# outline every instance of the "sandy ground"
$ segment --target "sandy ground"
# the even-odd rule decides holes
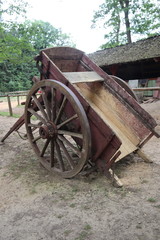
[[[4,145],[0,145],[0,240],[55,240],[156,240],[160,240],[160,139],[153,137],[144,147],[145,153],[149,155],[153,163],[146,163],[135,154],[116,164],[116,172],[124,185],[122,188],[115,188],[107,178],[99,173],[92,173],[89,177],[79,176],[69,180],[60,178],[59,176],[50,174],[43,168],[39,164],[27,140],[23,140],[14,132],[6,141]],[[160,101],[142,105],[145,109],[151,113],[158,123],[158,131],[160,128]],[[16,120],[15,118],[7,117],[0,117],[0,138],[6,133]],[[22,107],[14,109],[18,114],[23,111]],[[26,132],[23,127],[20,132]],[[0,108],[2,111],[2,103]]]

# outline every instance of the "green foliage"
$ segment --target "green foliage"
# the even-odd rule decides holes
[[[29,5],[26,1],[22,0],[0,0],[0,18],[1,22],[7,15],[7,22],[12,22],[12,17],[14,14],[14,20],[16,17],[16,19],[20,16],[21,18],[25,17],[26,11],[27,13],[27,7],[28,9]]]
[[[19,16],[24,19],[28,4],[22,0],[7,1],[1,0],[0,11],[0,92],[26,90],[30,88],[32,84],[32,79],[34,75],[39,75],[36,67],[35,61],[33,61],[34,56],[38,54],[40,50],[48,47],[63,46],[75,46],[71,40],[69,35],[62,33],[61,29],[57,29],[53,27],[50,23],[41,21],[29,21],[19,22],[15,19],[10,20],[9,17]],[[8,16],[7,20],[4,20],[6,15]]]
[[[0,92],[16,91],[27,90],[31,88],[32,84],[32,80],[33,76],[38,75],[40,75],[39,74],[34,61],[30,61],[32,62],[28,62],[19,64],[15,64],[8,62],[6,62],[0,63]]]
[[[105,3],[101,4],[98,9],[94,14],[92,22],[92,27],[103,26],[106,30],[106,34],[103,38],[107,39],[107,43],[101,46],[101,48],[112,47],[123,44],[131,42],[131,38],[137,40],[151,36],[159,34],[160,30],[160,15],[159,8],[160,0],[155,0],[154,3],[150,0],[105,0]]]
[[[24,37],[20,38],[15,37],[10,31],[6,30],[2,27],[0,29],[0,63],[3,63],[4,61],[8,61],[11,63],[18,63],[18,64],[22,62],[22,63],[29,60],[31,58],[27,56],[29,56],[31,52],[35,51],[34,50],[31,44],[27,42],[27,41]]]
[[[12,27],[9,31],[13,34],[12,35],[20,39],[24,39],[31,44],[34,49],[39,51],[40,50],[49,47],[61,46],[65,45],[74,46],[74,45],[67,34],[63,34],[61,30],[59,29],[54,28],[50,23],[41,21],[42,20],[36,20],[32,22],[32,21],[27,20],[22,24],[17,25],[17,24],[12,25]]]

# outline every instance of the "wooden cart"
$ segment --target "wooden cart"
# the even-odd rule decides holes
[[[51,171],[58,172],[63,178],[71,178],[77,174],[85,168],[91,168],[94,166],[105,172],[112,168],[113,163],[136,151],[144,158],[146,158],[140,149],[153,135],[160,136],[155,132],[156,123],[154,119],[139,105],[134,94],[126,83],[115,77],[110,76],[89,59],[82,51],[73,48],[65,47],[56,47],[42,50],[39,55],[35,57],[36,63],[40,73],[40,78],[34,77],[34,84],[29,93],[26,101],[24,114],[14,125],[1,141],[3,142],[10,134],[10,133],[17,130],[25,123],[28,138],[34,151],[43,165]]]

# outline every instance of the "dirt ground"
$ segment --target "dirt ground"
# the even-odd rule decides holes
[[[23,140],[14,132],[0,147],[0,234],[0,240],[64,240],[160,240],[160,139],[153,137],[144,147],[145,153],[152,159],[153,163],[146,163],[136,155],[132,155],[116,164],[116,173],[123,183],[123,188],[115,188],[107,178],[98,172],[92,173],[89,177],[79,176],[69,180],[63,179],[56,175],[52,175],[39,165],[37,159],[32,150],[27,140]],[[157,130],[160,130],[160,100],[152,103],[141,104],[156,120],[158,124]],[[15,118],[0,116],[0,139],[6,133],[16,120]],[[22,112],[24,108],[15,108],[16,113]],[[23,127],[20,132],[26,132]],[[2,110],[2,103],[0,103],[0,109]]]

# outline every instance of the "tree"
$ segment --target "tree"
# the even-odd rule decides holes
[[[11,22],[13,19],[11,19],[13,15],[14,20],[18,18],[20,15],[21,19],[24,18],[28,7],[29,7],[29,5],[26,1],[22,0],[0,0],[0,22]],[[8,20],[3,20],[6,18]]]
[[[18,62],[19,64],[24,57],[25,57],[24,52],[25,51],[33,51],[32,45],[28,43],[25,38],[18,38],[12,34],[11,29],[12,29],[14,25],[19,25],[19,23],[15,20],[17,15],[18,16],[22,16],[21,17],[22,20],[24,16],[25,18],[26,9],[28,4],[22,0],[6,1],[2,0],[1,2],[0,15],[0,63],[2,63],[6,61],[9,61],[14,63]],[[14,15],[14,20],[9,18],[13,16],[11,15]]]
[[[66,45],[70,46],[74,46],[68,34],[62,33],[61,29],[57,29],[53,27],[50,23],[41,21],[22,21],[22,16],[23,18],[26,11],[27,4],[21,0],[15,0],[12,4],[11,0],[7,3],[8,1],[0,0],[0,37],[0,92],[3,91],[25,90],[31,87],[32,77],[38,73],[35,62],[33,59],[35,55],[39,53],[40,50],[47,47],[56,46],[62,46]],[[13,21],[8,18],[13,16],[13,12],[15,17],[16,13],[21,19],[21,23],[17,19]],[[5,19],[5,13],[8,17]]]
[[[102,48],[111,47],[126,43],[131,43],[133,38],[137,40],[144,37],[150,37],[148,36],[159,34],[160,30],[160,21],[159,6],[160,0],[155,0],[154,3],[150,0],[105,0],[105,3],[101,4],[98,9],[94,14],[92,22],[92,27],[97,27],[97,25],[102,26],[106,29],[108,33],[104,36],[108,42],[100,47]]]
[[[10,31],[14,37],[15,36],[20,39],[23,38],[27,39],[28,42],[32,45],[34,49],[39,51],[40,50],[48,47],[65,46],[63,45],[75,46],[71,40],[69,35],[62,33],[61,29],[58,29],[52,26],[49,22],[45,22],[40,20],[31,21],[27,20],[22,24],[17,25],[16,23],[10,30]]]
[[[35,74],[37,70],[33,64],[33,61],[31,61],[31,57],[33,53],[34,49],[30,43],[23,37],[19,38],[12,33],[11,29],[16,25],[18,26],[20,24],[18,21],[18,15],[21,19],[24,19],[27,8],[27,3],[22,0],[7,1],[1,0],[0,3],[0,91],[5,92],[3,91],[24,90],[28,89],[31,85],[31,77]]]

